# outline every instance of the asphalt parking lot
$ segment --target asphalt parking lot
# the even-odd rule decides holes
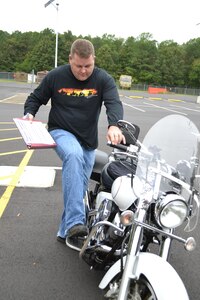
[[[0,280],[1,292],[0,299],[13,300],[52,300],[57,299],[62,300],[66,299],[73,300],[103,299],[102,292],[97,288],[103,274],[99,272],[91,271],[86,263],[80,260],[77,253],[56,241],[56,234],[62,210],[61,171],[61,163],[53,149],[31,151],[27,149],[12,119],[23,116],[23,102],[34,87],[29,85],[20,85],[0,84],[0,241],[0,251],[1,273]],[[156,120],[168,113],[176,112],[189,115],[200,129],[199,117],[200,107],[196,102],[196,98],[184,96],[163,98],[154,95],[150,97],[146,94],[137,93],[133,95],[123,90],[120,95],[124,105],[126,120],[132,120],[141,127],[141,138]],[[199,246],[200,242],[199,224],[194,233],[198,248],[192,253],[185,252],[181,244],[174,243],[172,251],[172,261],[188,288],[191,300],[199,300],[200,289],[198,281],[200,266]],[[99,130],[100,150],[110,151],[106,145],[105,138],[107,124],[105,116],[101,116]],[[42,108],[36,117],[46,123],[48,118],[49,105]],[[51,172],[51,180],[47,180]]]

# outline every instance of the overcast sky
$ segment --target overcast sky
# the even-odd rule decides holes
[[[101,37],[105,33],[124,38],[132,36],[136,38],[142,33],[147,32],[152,34],[153,38],[159,42],[167,40],[173,40],[180,44],[189,41],[190,39],[200,37],[200,21],[200,0],[101,0],[97,1],[93,0],[54,0],[54,5],[59,2],[59,6],[58,14],[56,8],[51,4],[45,8],[44,5],[49,0],[0,0],[0,30],[6,31],[10,33],[17,30],[22,32],[35,31],[39,32],[48,27],[61,33],[66,32],[69,30],[75,35],[90,35],[93,37],[97,36]],[[57,14],[58,16],[58,24],[56,28],[57,21]]]

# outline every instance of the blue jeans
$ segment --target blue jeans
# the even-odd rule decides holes
[[[55,141],[57,145],[55,149],[63,164],[62,167],[62,186],[64,201],[64,208],[61,221],[57,235],[58,236],[65,238],[69,229],[73,226],[77,224],[85,224],[85,208],[83,200],[86,190],[88,186],[88,182],[91,174],[94,163],[95,157],[95,151],[86,149],[81,145],[75,136],[71,133],[67,131],[60,129],[56,129],[49,132]]]

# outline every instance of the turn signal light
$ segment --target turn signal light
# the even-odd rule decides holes
[[[134,219],[134,213],[130,210],[125,210],[127,211],[123,211],[121,214],[120,219],[121,223],[125,226],[128,226],[132,224]]]

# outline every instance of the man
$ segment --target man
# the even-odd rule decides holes
[[[78,39],[72,44],[69,57],[69,64],[57,68],[49,72],[38,87],[29,95],[25,103],[24,110],[25,117],[32,121],[41,105],[46,105],[51,97],[51,108],[48,121],[48,130],[55,141],[57,145],[55,149],[63,164],[62,169],[62,183],[64,202],[64,209],[57,236],[58,241],[65,242],[66,236],[73,244],[73,238],[86,236],[88,232],[85,222],[85,210],[83,200],[94,163],[95,155],[95,150],[98,145],[98,120],[103,102],[106,107],[108,122],[107,140],[115,144],[122,142],[125,143],[125,139],[117,125],[117,121],[123,118],[123,109],[114,80],[107,72],[99,68],[95,67],[95,53],[93,45],[90,41],[83,39]]]

